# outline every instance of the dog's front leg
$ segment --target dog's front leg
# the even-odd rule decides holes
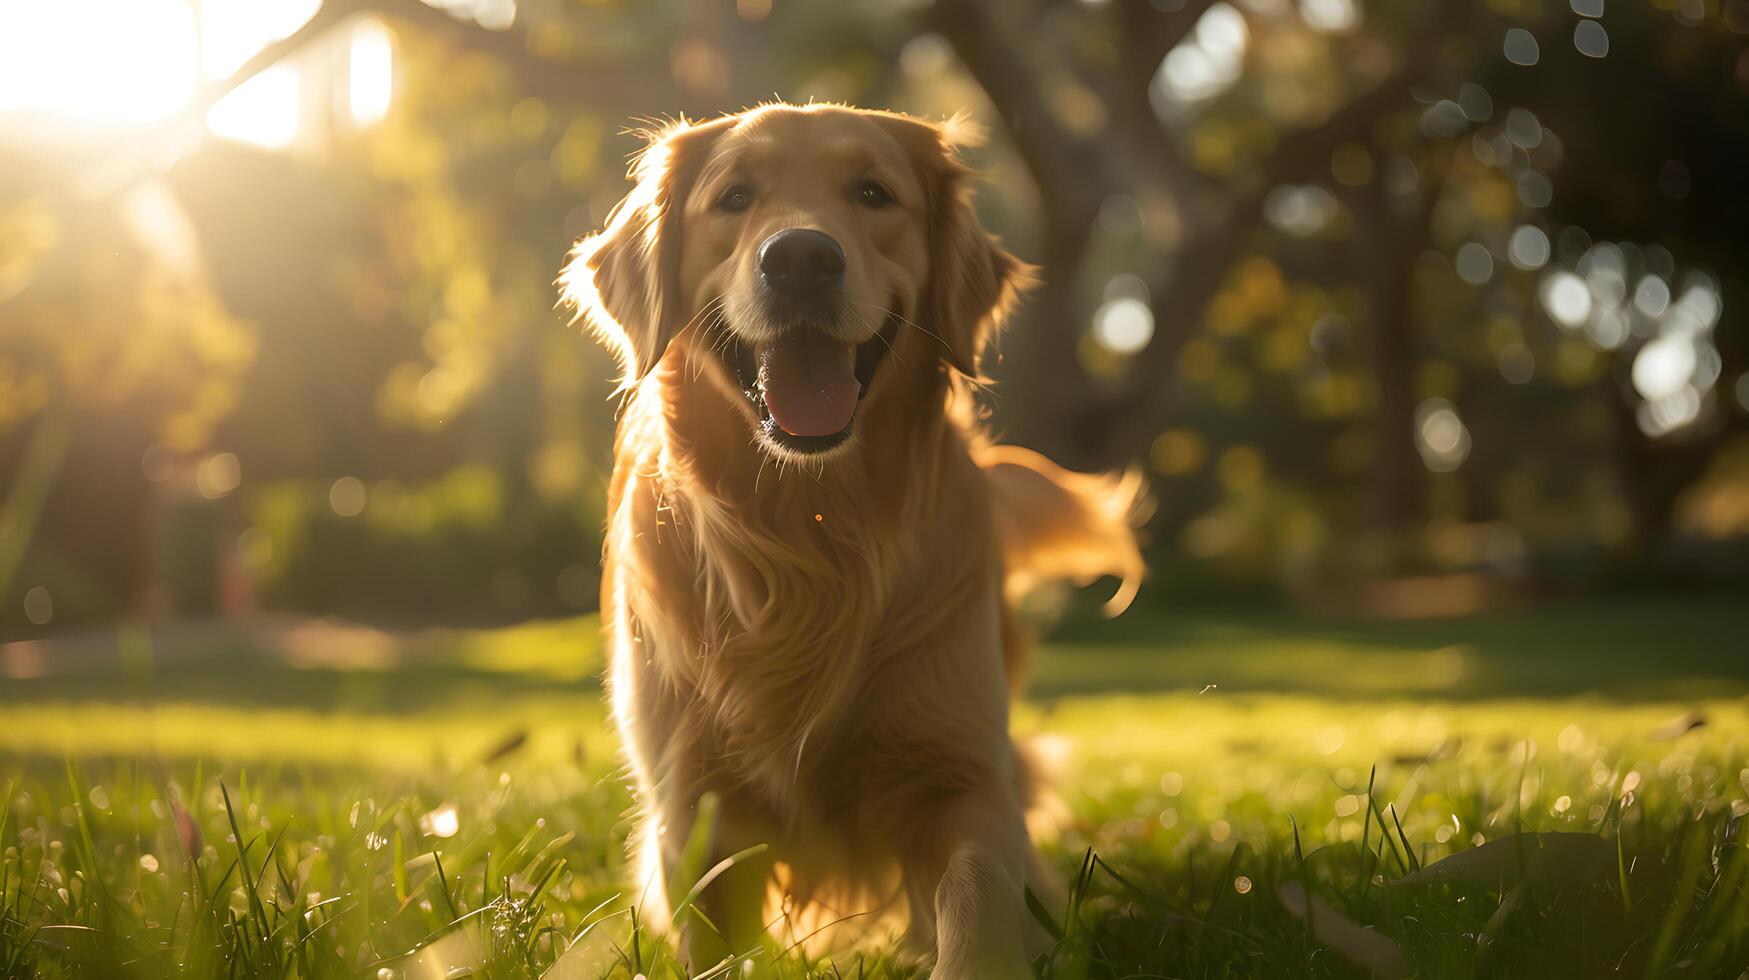
[[[709,826],[701,826],[701,794],[690,787],[670,785],[656,789],[654,802],[660,813],[660,868],[683,959],[691,972],[703,972],[730,956],[751,953],[765,937],[763,910],[774,861],[771,850],[744,853],[759,846],[775,843],[768,834],[761,834],[762,822],[749,819],[733,797],[719,799]],[[693,897],[691,909],[676,909],[706,876],[710,881]],[[705,845],[699,859],[688,860],[687,848],[696,841]],[[713,876],[711,872],[732,856],[735,862]]]
[[[945,801],[920,852],[932,858],[923,866],[914,866],[910,873],[926,877],[914,884],[925,886],[933,879],[933,915],[937,949],[935,980],[1007,980],[1032,976],[1024,952],[1025,907],[1024,894],[1030,851],[1021,808],[1011,791],[998,788],[986,792],[961,795]]]
[[[764,934],[763,905],[773,860],[770,852],[746,856],[712,879],[693,900],[699,914],[676,908],[718,863],[755,845],[778,843],[748,802],[718,785],[717,805],[705,826],[700,827],[701,802],[707,791],[707,774],[721,767],[711,747],[714,741],[691,724],[686,701],[652,674],[650,654],[629,643],[616,651],[612,679],[613,708],[636,782],[639,812],[633,848],[648,899],[644,912],[658,930],[676,929],[682,954],[695,972],[705,970],[733,953],[745,953],[756,947]],[[703,852],[690,857],[686,850],[697,836]],[[654,639],[646,635],[646,645],[654,648]]]

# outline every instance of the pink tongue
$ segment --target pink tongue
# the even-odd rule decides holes
[[[759,374],[764,400],[772,419],[788,434],[799,436],[818,436],[836,434],[849,425],[862,387],[855,377],[855,347],[810,331],[785,337],[761,352]]]

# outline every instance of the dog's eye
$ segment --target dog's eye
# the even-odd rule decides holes
[[[719,210],[734,213],[746,211],[752,205],[752,191],[744,185],[736,185],[727,189],[719,198],[716,206]]]
[[[854,190],[855,199],[864,206],[873,209],[883,208],[895,202],[888,190],[880,183],[871,179],[862,179],[856,184]]]

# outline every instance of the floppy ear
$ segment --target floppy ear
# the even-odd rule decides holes
[[[977,133],[959,117],[939,126],[899,114],[884,114],[879,121],[903,145],[917,166],[928,196],[930,278],[919,313],[927,319],[928,327],[946,341],[948,361],[960,373],[977,378],[979,357],[1008,315],[1020,293],[1032,285],[1034,269],[1004,249],[982,227],[971,205],[971,173],[959,158],[958,147],[977,140]]]
[[[682,218],[688,194],[703,162],[706,148],[732,121],[725,118],[695,125],[680,121],[651,136],[650,144],[634,159],[629,175],[636,187],[613,209],[605,229],[577,243],[560,277],[562,297],[619,358],[624,385],[646,376],[689,318],[680,295],[679,271],[682,240]]]

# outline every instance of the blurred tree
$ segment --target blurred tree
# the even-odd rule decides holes
[[[937,0],[932,4],[664,0],[648,3],[486,2],[326,0],[307,23],[202,90],[176,119],[89,146],[7,147],[0,210],[0,471],[11,491],[0,573],[21,549],[17,519],[40,501],[45,526],[23,561],[69,614],[145,608],[166,495],[208,510],[174,522],[211,570],[240,558],[282,603],[367,614],[373,598],[405,615],[518,616],[585,605],[609,435],[610,364],[553,313],[550,283],[560,255],[622,196],[628,120],[735,109],[773,96],[848,100],[938,115],[968,109],[995,133],[975,162],[992,177],[978,201],[986,219],[1045,275],[992,364],[997,428],[1082,469],[1146,463],[1162,481],[1159,562],[1182,555],[1248,581],[1329,582],[1429,567],[1521,574],[1526,555],[1588,555],[1667,541],[1678,501],[1744,426],[1743,213],[1749,62],[1742,5],[1489,3],[1477,6],[1311,0]],[[207,107],[276,64],[302,63],[368,15],[391,26],[397,66],[393,107],[372,129],[332,127],[318,151],[282,154],[187,138]],[[60,493],[23,493],[29,468],[61,472]]]
[[[1200,31],[1242,59],[1251,35],[1268,44],[1280,17],[1242,16],[1233,6],[1208,0],[1175,3],[1044,4],[1027,10],[1018,26],[986,0],[943,0],[932,7],[927,21],[944,35],[990,98],[1040,190],[1042,264],[1048,272],[1026,327],[1017,329],[1004,349],[1004,374],[1031,395],[1008,419],[1012,435],[1087,469],[1117,465],[1142,455],[1173,409],[1175,389],[1162,383],[1231,266],[1244,255],[1261,220],[1265,198],[1275,187],[1325,178],[1333,150],[1348,141],[1368,139],[1387,113],[1404,111],[1410,84],[1437,69],[1436,46],[1448,25],[1433,22],[1392,38],[1393,24],[1304,53],[1292,70],[1309,95],[1272,99],[1267,70],[1259,58],[1229,104],[1207,109],[1167,93],[1168,56]],[[1095,384],[1074,366],[1101,212],[1110,207],[1140,207],[1148,232],[1142,261],[1153,332],[1109,383]]]
[[[0,532],[1,623],[23,626],[21,594],[42,585],[68,605],[144,611],[150,599],[150,531],[154,492],[145,475],[164,463],[146,450],[158,445],[164,454],[198,452],[236,402],[238,382],[254,357],[254,338],[214,294],[205,271],[201,244],[163,181],[145,180],[114,200],[94,198],[66,181],[63,169],[26,156],[0,156],[0,434],[0,484],[10,488]]]

